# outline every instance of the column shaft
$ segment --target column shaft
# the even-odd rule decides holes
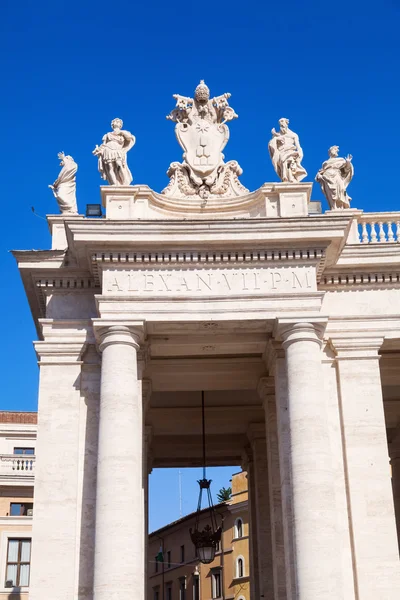
[[[138,384],[137,359],[138,339],[127,327],[111,326],[101,337],[100,349],[102,356],[97,484],[94,600],[116,600],[122,597],[128,598],[134,595],[138,600],[144,600],[144,501],[143,478],[143,425],[141,388]]]
[[[340,570],[340,548],[336,525],[336,512],[334,478],[329,443],[329,426],[322,379],[321,346],[319,327],[309,323],[298,323],[290,325],[286,324],[280,329],[286,354],[287,382],[287,405],[289,432],[289,457],[290,463],[293,540],[295,579],[295,600],[338,600],[343,598],[343,593]]]

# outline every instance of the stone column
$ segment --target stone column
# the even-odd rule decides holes
[[[250,571],[251,575],[250,580],[250,594],[251,598],[260,598],[259,581],[258,552],[257,522],[256,517],[256,496],[255,477],[253,459],[251,447],[247,446],[243,452],[242,459],[242,469],[247,472],[248,488],[249,531],[249,544],[250,566]]]
[[[114,600],[132,597],[144,600],[145,583],[144,570],[144,500],[143,477],[143,419],[141,386],[138,381],[137,351],[143,336],[143,322],[127,326],[116,324],[102,324],[100,320],[95,326],[102,355],[97,481],[94,587],[94,600]]]
[[[317,322],[295,321],[286,319],[279,321],[277,330],[281,337],[286,356],[287,388],[288,450],[291,480],[292,526],[295,580],[295,591],[293,600],[336,600],[343,599],[343,591],[341,579],[340,547],[336,525],[336,515],[334,474],[331,461],[329,441],[329,428],[322,376],[321,349],[321,338],[327,321],[319,318]]]
[[[400,550],[400,434],[399,432],[393,441],[389,445],[389,451],[391,467],[392,481],[392,486],[394,506],[396,521],[397,536],[399,548]]]
[[[397,600],[400,596],[399,557],[390,475],[388,451],[381,382],[379,364],[379,351],[384,338],[377,335],[350,334],[338,335],[330,339],[336,354],[337,363],[344,453],[345,457],[348,499],[348,505],[354,568],[354,583],[357,598],[364,600],[376,599]]]
[[[267,600],[274,600],[273,556],[272,545],[270,500],[269,491],[269,481],[266,438],[265,435],[265,423],[250,423],[247,435],[251,445],[253,460],[253,471],[255,482],[255,499],[257,542],[257,555],[260,598]]]
[[[265,413],[265,419],[267,446],[269,495],[270,507],[271,536],[273,565],[274,600],[286,600],[286,579],[284,539],[282,509],[281,478],[281,474],[279,460],[279,448],[276,407],[275,398],[275,384],[274,377],[264,377],[259,380],[258,392],[263,402]]]

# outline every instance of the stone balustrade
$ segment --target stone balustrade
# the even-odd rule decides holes
[[[387,212],[381,213],[365,213],[358,218],[358,230],[360,238],[360,242],[364,244],[385,243],[400,243],[400,212]]]
[[[35,470],[35,463],[36,457],[32,455],[28,455],[0,454],[0,477],[7,476],[7,477],[14,476],[22,477],[25,476],[30,477],[34,476]]]

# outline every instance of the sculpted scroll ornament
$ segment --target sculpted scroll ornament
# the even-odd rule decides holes
[[[280,129],[277,133],[274,127],[271,132],[273,136],[268,145],[270,156],[275,170],[279,178],[284,182],[289,182],[293,183],[300,182],[307,174],[306,170],[302,167],[301,162],[303,158],[303,151],[300,144],[298,135],[288,128],[289,119],[283,118],[279,119]]]
[[[78,214],[76,196],[76,174],[78,166],[72,157],[63,153],[65,152],[60,152],[58,155],[62,168],[57,178],[52,185],[49,186],[59,206],[61,214]]]
[[[134,145],[136,141],[135,136],[128,131],[122,130],[123,122],[120,118],[116,118],[111,123],[113,131],[108,133],[103,136],[101,145],[94,148],[93,154],[98,157],[98,168],[101,175],[102,179],[107,180],[110,185],[123,186],[127,186],[131,184],[133,178],[127,163],[127,153]]]
[[[339,146],[333,146],[328,150],[329,160],[325,161],[316,176],[316,181],[320,183],[323,192],[328,202],[331,209],[349,208],[351,199],[346,190],[354,175],[354,168],[352,164],[352,156],[349,155],[345,158],[338,157],[339,150]]]
[[[172,162],[167,173],[170,178],[170,184],[161,192],[168,196],[185,198],[198,195],[205,200],[210,194],[221,197],[239,196],[249,192],[240,182],[238,178],[243,172],[236,160],[224,164],[224,156],[222,152],[229,140],[229,129],[225,122],[235,119],[238,115],[228,103],[229,93],[210,99],[210,91],[202,80],[195,90],[194,98],[186,97],[175,94],[176,106],[166,118],[176,123],[175,131],[178,142],[184,151],[183,158],[183,163]]]

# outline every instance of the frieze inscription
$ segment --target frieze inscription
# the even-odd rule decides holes
[[[229,269],[175,269],[107,270],[103,272],[103,293],[108,295],[171,296],[181,295],[200,296],[259,295],[270,294],[311,292],[316,290],[315,268],[307,267],[300,267],[266,268]]]

